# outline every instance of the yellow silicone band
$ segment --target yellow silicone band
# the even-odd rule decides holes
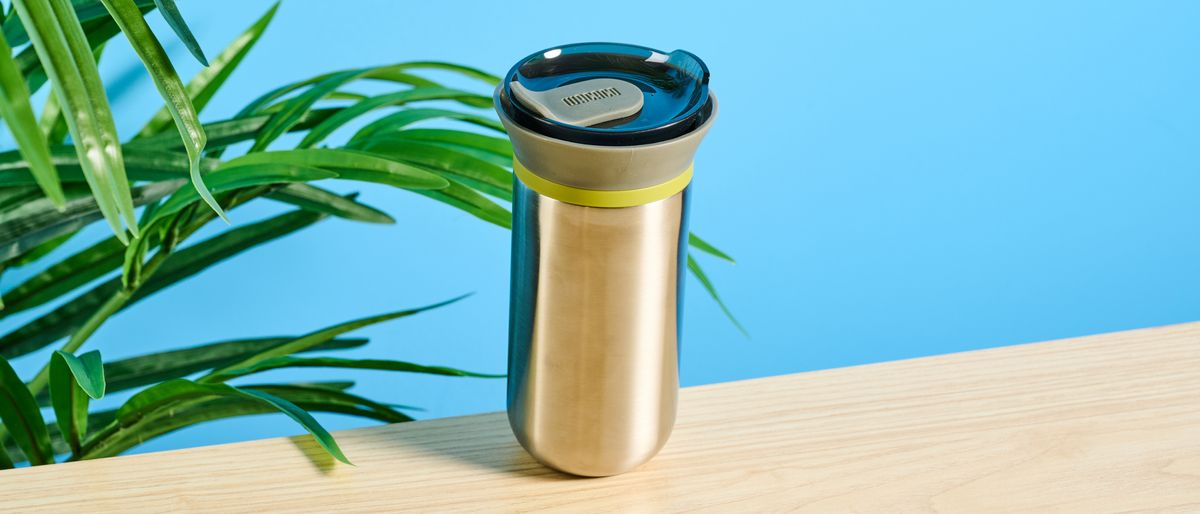
[[[514,158],[513,165],[515,174],[526,186],[540,194],[563,202],[585,206],[611,208],[629,207],[646,204],[671,197],[686,188],[693,176],[693,166],[689,165],[687,169],[667,182],[644,188],[628,190],[597,190],[572,187],[550,181],[535,174],[526,168]]]

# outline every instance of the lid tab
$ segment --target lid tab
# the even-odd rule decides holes
[[[642,91],[634,84],[626,81],[612,78],[598,78],[573,83],[541,91],[532,91],[519,82],[512,82],[512,90],[516,99],[526,107],[544,117],[564,124],[585,127],[590,127],[636,115],[642,109],[644,102]]]

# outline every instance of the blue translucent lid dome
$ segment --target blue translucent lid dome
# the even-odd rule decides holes
[[[556,47],[535,53],[516,63],[506,76],[498,98],[500,106],[513,121],[529,129],[551,137],[585,144],[606,145],[636,145],[665,141],[687,133],[699,126],[711,115],[712,103],[708,89],[709,74],[706,66],[697,56],[682,50],[666,53],[646,47],[613,43],[580,43]],[[526,100],[532,96],[574,84],[595,79],[616,79],[640,90],[642,97],[639,107],[633,114],[589,126],[562,122]],[[580,95],[573,95],[567,102],[578,102]]]

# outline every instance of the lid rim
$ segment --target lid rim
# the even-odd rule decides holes
[[[606,42],[590,42],[563,45],[532,53],[516,62],[507,73],[497,91],[497,104],[514,122],[531,131],[553,138],[582,144],[602,146],[634,146],[667,141],[686,134],[701,126],[712,113],[713,107],[712,97],[708,90],[708,70],[706,64],[692,53],[682,50],[675,50],[688,56],[697,63],[700,76],[696,79],[699,83],[697,96],[703,95],[703,100],[695,103],[674,117],[654,126],[635,130],[622,130],[615,128],[584,127],[563,123],[540,116],[515,98],[511,86],[512,82],[519,80],[518,75],[522,67],[532,60],[553,51],[598,45],[610,45],[644,51],[654,54],[669,55],[658,50],[638,45]],[[683,70],[695,78],[697,70]]]

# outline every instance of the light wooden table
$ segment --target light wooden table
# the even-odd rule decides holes
[[[632,512],[693,511],[730,512],[787,511],[836,512],[1107,512],[1144,511],[1200,512],[1200,324],[1182,325],[685,389],[676,433],[658,458],[633,473],[602,479],[574,479],[539,466],[518,447],[500,413],[345,431],[336,436],[357,467],[331,464],[307,437],[284,438],[0,472],[0,511],[247,511],[521,511],[544,510]]]

